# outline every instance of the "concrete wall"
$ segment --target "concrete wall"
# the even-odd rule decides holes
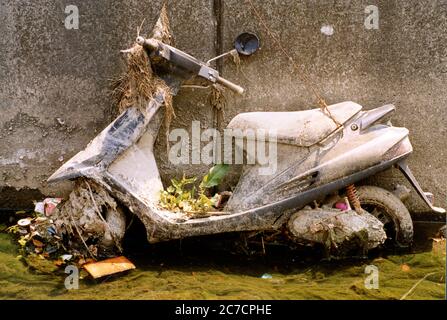
[[[146,18],[143,31],[148,32],[156,20],[162,1],[130,0],[65,1],[61,0],[19,1],[0,0],[0,83],[0,207],[18,207],[31,204],[27,200],[45,195],[65,194],[72,186],[68,183],[50,186],[44,181],[59,165],[84,147],[112,118],[109,80],[119,75],[123,68],[119,50],[130,45],[142,20]],[[329,104],[352,99],[368,109],[392,102],[398,107],[393,124],[409,127],[415,151],[409,162],[424,188],[434,192],[438,205],[445,205],[447,176],[445,156],[447,145],[446,132],[447,98],[445,94],[447,75],[447,0],[400,1],[354,0],[337,1],[295,0],[269,1],[251,0],[295,60],[310,76]],[[303,110],[316,107],[316,102],[252,13],[250,5],[245,1],[228,0],[170,1],[168,6],[177,47],[205,60],[217,53],[231,48],[234,37],[242,31],[254,31],[261,37],[262,49],[256,55],[242,61],[240,73],[229,60],[222,64],[221,70],[225,77],[245,87],[248,91],[244,97],[235,97],[229,94],[224,125],[239,112],[257,110],[281,111],[286,110]],[[191,128],[191,120],[199,120],[204,128],[212,125],[215,114],[207,102],[207,91],[184,89],[175,100],[177,118],[171,126]],[[162,162],[161,169],[165,178],[183,173],[200,174],[207,169],[203,166],[170,167],[166,160],[164,138],[157,147]],[[70,4],[78,5],[80,15],[80,30],[68,30],[64,28],[65,7]],[[367,5],[378,5],[380,20],[379,30],[367,30],[364,25]],[[389,186],[401,177],[398,172],[388,171],[371,182]],[[324,24],[334,27],[334,35],[328,36],[319,31]],[[419,201],[413,201],[410,206],[417,211],[424,210]]]

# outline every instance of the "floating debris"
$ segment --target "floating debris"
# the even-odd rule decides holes
[[[136,269],[135,265],[123,256],[119,257],[113,258],[105,260],[99,262],[89,263],[85,264],[83,267],[92,277],[96,279],[101,277],[118,273],[123,272],[129,270]]]
[[[70,196],[69,201],[62,202],[62,198],[49,198],[35,203],[35,212],[31,213],[29,217],[21,217],[17,224],[9,227],[7,231],[15,235],[20,246],[20,253],[26,263],[33,268],[38,269],[35,262],[47,261],[49,265],[61,267],[69,262],[80,266],[89,262],[94,262],[98,259],[111,257],[116,255],[116,249],[120,250],[120,242],[124,234],[125,218],[123,212],[118,211],[116,202],[96,184],[82,180],[78,180],[78,184]],[[21,216],[26,212],[20,212]],[[111,220],[115,223],[107,223]],[[54,268],[44,268],[49,270]]]

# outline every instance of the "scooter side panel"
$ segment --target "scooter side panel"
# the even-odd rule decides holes
[[[310,149],[297,148],[289,151],[290,146],[278,145],[278,171],[270,176],[260,176],[258,172],[259,166],[246,166],[242,177],[234,192],[233,196],[225,209],[229,211],[246,210],[282,200],[305,191],[373,166],[383,161],[386,153],[408,136],[408,129],[377,125],[360,133],[349,132],[350,128],[345,129],[342,136],[336,136],[325,146],[316,146]],[[411,145],[401,152],[408,153],[412,151]],[[303,150],[309,150],[307,154],[303,157]],[[259,188],[253,188],[258,182]]]
[[[120,181],[122,185],[126,187],[126,190],[147,204],[158,201],[159,193],[163,188],[159,172],[153,152],[154,145],[163,116],[161,109],[154,117],[154,119],[150,122],[146,131],[137,142],[131,146],[124,152],[108,167],[107,172],[108,176],[114,177],[115,180]]]

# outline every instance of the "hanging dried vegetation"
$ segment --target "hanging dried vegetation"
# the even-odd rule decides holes
[[[164,81],[156,76],[153,72],[151,64],[146,50],[135,42],[130,49],[121,51],[125,54],[127,68],[126,72],[115,81],[113,85],[113,96],[116,105],[120,113],[130,107],[136,106],[143,111],[149,101],[160,88],[166,93],[164,98],[165,102],[165,128],[168,133],[171,121],[176,116],[173,108],[172,95],[169,88]],[[167,6],[163,6],[160,16],[153,30],[151,37],[170,45],[173,44],[172,36],[166,7]],[[141,27],[137,31],[139,36]]]

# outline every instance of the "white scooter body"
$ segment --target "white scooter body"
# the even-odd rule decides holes
[[[403,166],[403,161],[412,151],[407,129],[380,124],[371,124],[393,111],[394,106],[386,106],[366,112],[361,111],[361,106],[352,102],[347,102],[329,107],[337,118],[337,109],[343,109],[345,117],[343,128],[323,135],[321,140],[311,145],[288,144],[278,140],[278,154],[282,155],[278,160],[277,174],[270,176],[259,176],[256,172],[258,165],[247,165],[235,191],[226,208],[227,214],[197,219],[189,219],[184,215],[163,210],[158,204],[159,194],[163,187],[153,151],[158,131],[162,121],[162,93],[148,103],[147,112],[142,113],[135,108],[128,109],[97,136],[86,148],[71,159],[48,179],[54,181],[84,177],[94,180],[105,188],[139,217],[146,227],[149,241],[156,242],[200,235],[239,231],[260,230],[270,230],[281,227],[290,215],[312,201],[391,167],[395,164]],[[229,125],[234,127],[241,119],[238,115]],[[245,120],[250,119],[251,113],[242,115]],[[310,111],[314,114],[323,113],[318,109]],[[126,140],[120,134],[125,132]],[[254,118],[258,117],[260,113],[255,113]],[[129,130],[130,123],[134,130]],[[269,113],[270,118],[275,113]],[[292,114],[299,115],[300,111]]]
[[[102,186],[139,218],[146,226],[149,243],[201,235],[240,231],[263,230],[278,230],[286,224],[291,215],[315,200],[330,194],[393,166],[397,164],[432,211],[446,212],[442,209],[434,207],[422,190],[404,161],[412,151],[407,129],[384,124],[384,118],[396,109],[391,105],[363,112],[361,106],[353,102],[344,102],[327,107],[333,119],[320,109],[292,112],[247,113],[236,116],[227,127],[234,129],[274,129],[277,133],[277,170],[271,175],[259,176],[258,171],[260,164],[245,165],[239,182],[223,213],[219,215],[194,219],[180,213],[169,212],[159,207],[159,195],[163,187],[154,154],[154,146],[163,117],[163,105],[166,92],[160,88],[143,111],[131,106],[90,142],[86,149],[78,153],[51,176],[49,182],[84,177],[93,180]],[[237,92],[243,92],[242,88],[220,77],[218,72],[183,52],[154,39],[146,39],[139,37],[138,42],[148,49],[150,58],[154,55],[188,71],[193,71],[213,82],[218,82]],[[173,70],[165,75],[172,92],[177,93],[178,84],[169,83]]]

